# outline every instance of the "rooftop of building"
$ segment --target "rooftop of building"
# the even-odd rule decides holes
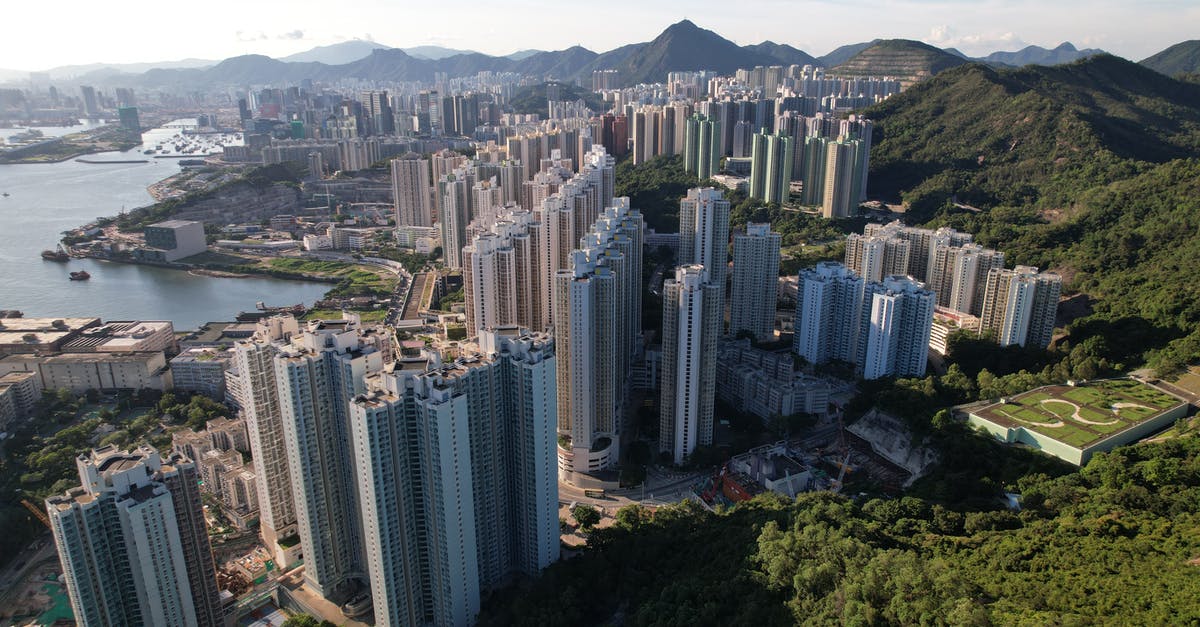
[[[53,355],[39,355],[28,353],[10,355],[0,358],[0,363],[10,363],[33,362],[46,364],[93,363],[143,363],[163,355],[161,351],[138,351],[132,352],[111,353],[107,352],[97,353],[65,353]]]
[[[0,386],[7,387],[21,382],[36,377],[36,373],[27,371],[12,371],[0,376]]]
[[[59,332],[77,330],[99,325],[101,318],[36,318],[20,317],[22,318],[0,318],[0,332],[4,333],[17,332]]]
[[[183,220],[167,220],[150,225],[146,228],[157,228],[174,229],[200,223],[199,222]]]
[[[232,358],[232,353],[227,349],[221,348],[197,347],[187,349],[171,359],[172,365],[177,365],[182,363],[211,362],[220,367],[224,367],[222,364]]]
[[[976,417],[1007,428],[1024,428],[1079,449],[1084,449],[1100,441],[1157,417],[1183,404],[1182,400],[1131,378],[1043,386],[970,412]]]
[[[170,334],[174,332],[173,324],[169,321],[113,321],[106,324],[89,328],[82,330],[78,336],[72,339],[63,346],[63,350],[67,351],[97,348],[124,348],[133,347],[144,340],[159,334]]]

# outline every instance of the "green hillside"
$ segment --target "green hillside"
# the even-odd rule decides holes
[[[1171,76],[1177,76],[1183,74],[1194,74],[1200,72],[1200,40],[1190,40],[1173,45],[1158,53],[1142,60],[1140,64],[1166,75]]]
[[[1121,320],[1123,333],[1106,333],[1107,357],[1130,366],[1146,361],[1168,369],[1184,359],[1200,357],[1200,309],[1185,294],[1195,275],[1186,269],[1200,250],[1200,202],[1197,198],[1200,163],[1200,86],[1171,79],[1114,56],[1102,55],[1064,66],[998,71],[975,64],[951,70],[868,111],[878,121],[871,176],[873,195],[905,201],[910,207],[910,221],[952,225],[978,234],[979,242],[1004,249],[1012,261],[1057,270],[1068,279],[1068,289],[1091,296],[1096,315],[1075,325],[1071,339],[1077,342],[1099,333],[1099,322]],[[956,209],[954,201],[984,210],[978,213]]]
[[[1082,471],[1054,478],[1036,474],[1022,481],[1023,511],[955,511],[914,497],[853,501],[828,493],[803,494],[795,502],[768,494],[715,515],[692,503],[664,508],[653,514],[635,506],[618,511],[616,526],[592,532],[583,555],[556,563],[532,584],[494,596],[482,611],[480,625],[891,625],[1066,625],[1189,624],[1200,612],[1200,584],[1194,560],[1200,555],[1200,521],[1195,508],[1200,495],[1200,439],[1194,437],[1162,444],[1136,446],[1097,456]]]

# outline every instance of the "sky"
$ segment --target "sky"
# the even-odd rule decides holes
[[[558,50],[578,44],[600,53],[625,44],[651,40],[668,25],[686,18],[741,45],[770,40],[791,45],[819,57],[840,45],[880,38],[913,38],[941,47],[955,47],[972,56],[1034,44],[1050,48],[1068,40],[1080,48],[1095,47],[1138,61],[1173,44],[1200,36],[1200,0],[832,0],[799,2],[787,0],[706,0],[646,2],[639,0],[532,2],[528,0],[429,2],[406,0],[275,1],[263,0],[206,0],[200,3],[153,0],[123,0],[117,4],[59,0],[52,5],[56,18],[47,19],[47,5],[31,2],[4,2],[4,33],[0,40],[0,68],[38,71],[64,65],[171,61],[188,58],[221,59],[244,54],[262,54],[278,57],[352,39],[368,39],[397,48],[430,44],[500,55],[527,48]]]

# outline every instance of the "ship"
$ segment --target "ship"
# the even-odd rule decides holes
[[[69,276],[70,280],[75,281],[85,281],[90,279],[90,274],[83,270],[71,272],[70,271]]]
[[[69,254],[63,248],[61,245],[55,250],[43,250],[41,253],[41,257],[45,260],[60,262],[66,262],[69,258]]]

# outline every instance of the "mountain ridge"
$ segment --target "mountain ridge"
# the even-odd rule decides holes
[[[1104,50],[1096,49],[1078,49],[1069,42],[1063,42],[1053,49],[1049,49],[1035,45],[1030,45],[1018,51],[1012,52],[994,52],[978,59],[985,62],[1019,67],[1032,64],[1037,65],[1056,65],[1067,63],[1098,54],[1103,54]]]
[[[1200,72],[1200,40],[1190,40],[1175,44],[1139,62],[1142,65],[1169,76],[1176,76],[1182,74],[1194,74]]]
[[[879,39],[841,46],[818,58],[788,44],[769,41],[742,46],[684,19],[665,28],[653,41],[627,44],[600,54],[577,45],[558,51],[522,50],[503,57],[433,46],[394,48],[373,41],[355,40],[315,48],[277,59],[259,55],[244,55],[217,61],[190,59],[169,63],[127,64],[96,64],[63,68],[89,72],[73,74],[76,82],[107,86],[135,86],[152,87],[191,84],[195,86],[266,84],[305,79],[336,81],[343,78],[388,81],[429,81],[437,72],[467,77],[480,71],[517,72],[549,80],[588,83],[592,71],[612,69],[620,71],[620,86],[662,81],[668,71],[713,70],[723,73],[759,65],[816,65],[848,75],[897,75],[909,82],[968,61],[983,61],[999,66],[1021,64],[1028,60],[1053,63],[1098,52],[1093,49],[1078,50],[1068,42],[1050,50],[1032,45],[1018,52],[997,52],[974,60],[954,48],[943,50],[918,41]],[[13,82],[23,80],[22,71],[5,71],[4,76]]]

